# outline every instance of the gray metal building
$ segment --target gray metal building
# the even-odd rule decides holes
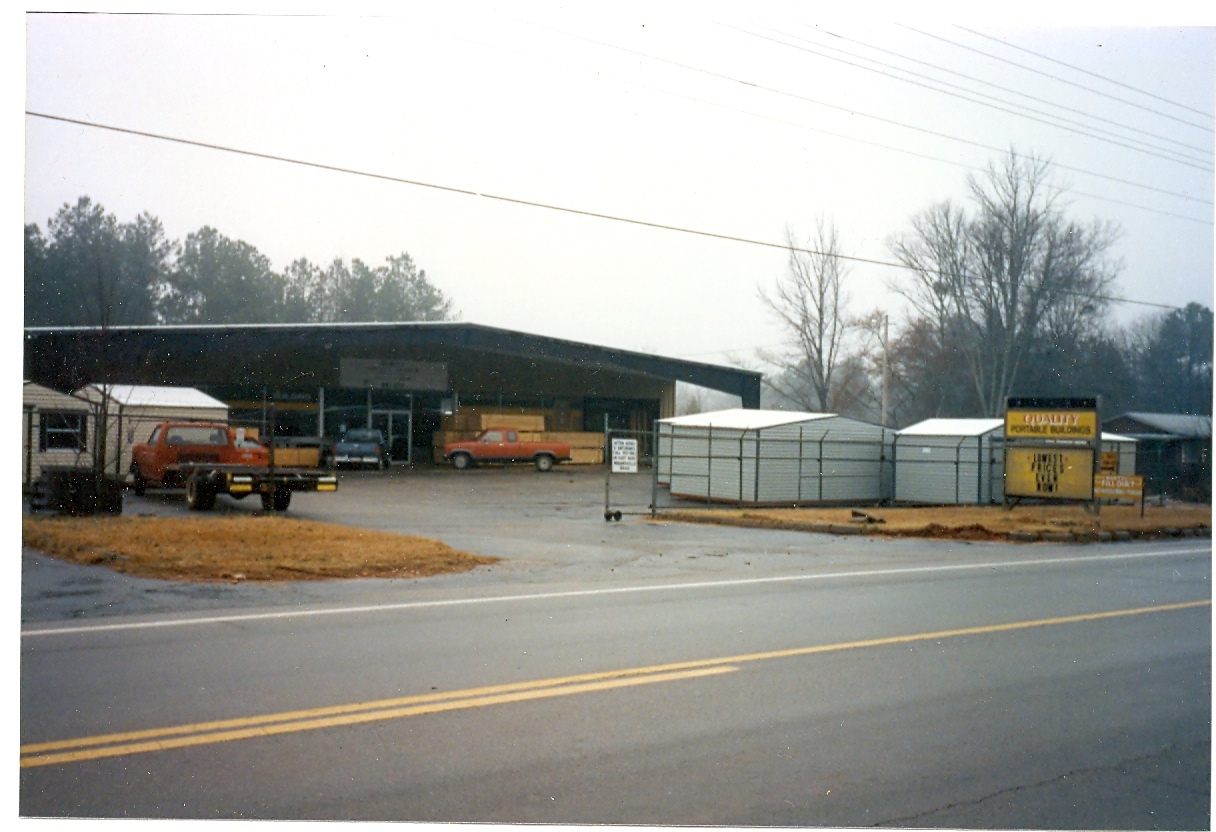
[[[732,409],[659,420],[659,480],[668,485],[673,496],[710,502],[753,504],[863,503],[889,499],[892,491],[891,452],[895,431],[835,414]]]
[[[992,504],[1004,501],[1004,421],[998,418],[936,418],[926,420],[899,431],[895,443],[895,501],[902,502],[932,504]],[[1132,438],[1104,432],[1102,436],[1102,451],[1118,453],[1118,474],[1134,474],[1136,469],[1136,441]]]

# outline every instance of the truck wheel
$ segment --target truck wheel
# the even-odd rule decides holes
[[[277,512],[282,512],[287,510],[290,504],[292,491],[285,489],[280,489],[275,491],[272,498],[270,493],[261,493],[262,507],[264,511],[270,511],[273,503],[273,510]]]
[[[216,495],[207,482],[196,474],[192,474],[188,479],[186,485],[186,499],[189,509],[197,511],[206,511],[214,507]]]
[[[535,457],[535,465],[538,472],[548,472],[554,467],[554,457],[548,454],[540,454]]]
[[[451,461],[453,468],[457,470],[465,470],[471,467],[471,460],[468,454],[459,453],[452,456]]]
[[[142,475],[138,465],[132,465],[133,481],[133,491],[136,496],[145,496],[146,490],[147,482]]]

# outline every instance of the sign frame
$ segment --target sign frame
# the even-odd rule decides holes
[[[1003,501],[1007,508],[1027,497],[1042,499],[1083,502],[1094,515],[1100,512],[1100,499],[1094,493],[1094,478],[1100,471],[1102,459],[1101,397],[1028,397],[1008,396],[1006,400],[1004,419],[1004,448],[1005,456]],[[1078,483],[1074,482],[1070,492],[1073,496],[1052,496],[1041,493],[1010,493],[1010,470],[1011,452],[1023,453],[1034,448],[1034,452],[1058,455],[1062,459],[1081,450],[1090,454],[1088,486],[1084,497]],[[1043,476],[1054,476],[1048,469]]]

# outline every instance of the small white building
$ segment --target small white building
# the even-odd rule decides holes
[[[22,452],[22,477],[23,489],[40,476],[43,467],[90,467],[92,463],[93,420],[92,409],[88,402],[32,382],[24,381],[23,386]]]
[[[895,501],[935,504],[988,504],[1001,501],[1003,496],[1004,455],[1003,451],[1004,421],[999,418],[936,418],[923,421],[899,431],[895,443]]]
[[[146,441],[157,423],[165,421],[183,421],[228,422],[230,410],[226,404],[194,388],[184,387],[129,385],[118,384],[110,385],[91,384],[77,391],[76,396],[98,403],[102,400],[104,393],[107,400],[106,443],[106,471],[122,475],[129,470],[131,459],[131,446]]]
[[[999,418],[933,418],[899,430],[895,443],[895,501],[931,504],[991,504],[1004,502],[1004,420]],[[1135,439],[1102,432],[1102,452],[1117,454],[1117,474],[1135,474]],[[1083,446],[1087,443],[1057,443]]]
[[[873,502],[890,498],[893,430],[835,414],[743,409],[731,409],[659,420],[659,481],[670,486],[671,495],[689,499],[742,504],[792,504]]]

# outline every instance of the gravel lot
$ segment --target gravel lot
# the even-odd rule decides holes
[[[32,622],[116,615],[160,615],[217,609],[390,602],[405,599],[536,591],[536,587],[567,588],[606,583],[627,583],[783,574],[826,565],[894,564],[914,561],[925,552],[999,545],[846,537],[648,520],[651,485],[649,474],[612,476],[613,506],[627,513],[619,523],[603,519],[605,479],[603,467],[562,467],[545,475],[525,466],[485,468],[457,473],[447,468],[393,469],[387,472],[342,472],[337,494],[295,494],[288,516],[434,538],[463,551],[504,558],[500,563],[461,574],[419,579],[368,579],[269,584],[196,584],[126,577],[103,566],[70,565],[27,550],[23,552],[22,620]],[[151,492],[142,498],[126,493],[124,514],[189,515],[181,492]],[[221,495],[214,513],[258,513],[261,504],[255,499],[236,501]]]

